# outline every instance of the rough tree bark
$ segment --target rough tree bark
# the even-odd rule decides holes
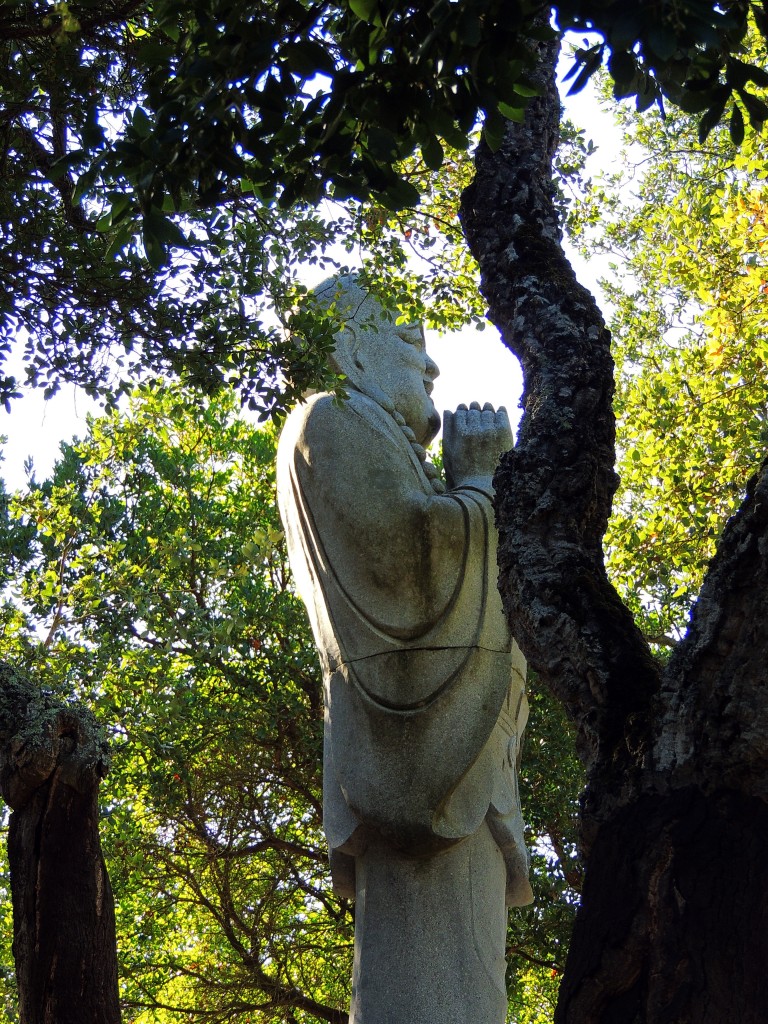
[[[21,1024],[120,1024],[113,895],[98,841],[98,787],[108,768],[107,750],[94,719],[86,710],[67,706],[44,695],[36,684],[0,662],[0,793],[12,809],[8,842],[14,921],[13,949],[17,975]]]
[[[601,543],[616,483],[614,468],[613,368],[609,336],[593,297],[579,285],[564,255],[553,200],[551,161],[557,143],[560,106],[554,83],[556,44],[543,44],[538,69],[543,94],[532,103],[524,124],[511,124],[500,150],[478,149],[475,180],[463,197],[461,222],[478,262],[490,317],[521,362],[525,378],[524,413],[516,448],[503,459],[496,478],[500,587],[511,626],[530,664],[567,709],[589,777],[580,814],[587,876],[556,1012],[558,1024],[750,1024],[764,1021],[768,999],[768,709],[768,462],[750,484],[744,504],[728,525],[697,604],[692,625],[666,669],[661,669],[606,576]]]

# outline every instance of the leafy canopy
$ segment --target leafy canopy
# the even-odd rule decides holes
[[[69,379],[110,400],[142,376],[176,375],[209,391],[227,384],[268,414],[277,411],[311,383],[331,383],[323,366],[332,331],[320,318],[296,321],[297,266],[319,260],[331,272],[339,266],[339,251],[365,244],[364,225],[384,224],[376,267],[387,267],[386,250],[407,251],[390,213],[414,208],[441,172],[462,163],[479,121],[492,146],[500,140],[506,118],[520,120],[533,90],[528,76],[536,38],[574,31],[598,34],[578,52],[574,88],[581,87],[606,56],[618,96],[635,95],[640,108],[665,100],[704,113],[702,127],[710,127],[730,105],[733,135],[765,120],[763,65],[743,57],[743,39],[750,16],[763,34],[768,24],[764,3],[693,1],[642,5],[565,1],[555,5],[555,28],[549,25],[549,5],[533,0],[419,4],[388,0],[308,3],[304,0],[112,2],[19,0],[0,10],[0,101],[2,108],[0,210],[5,236],[0,301],[0,358],[21,338],[28,378],[52,390]],[[8,402],[18,385],[8,371],[0,379],[0,400]],[[450,268],[438,259],[426,279],[428,292]],[[310,341],[298,348],[285,335],[293,331]],[[459,304],[477,305],[471,286]],[[423,237],[410,228],[409,245]]]
[[[238,415],[231,391],[203,403],[193,393],[177,388],[147,389],[133,400],[130,412],[93,419],[86,439],[66,448],[50,479],[12,498],[6,536],[18,541],[6,570],[5,619],[14,625],[0,639],[0,656],[40,671],[53,691],[86,701],[110,733],[114,766],[102,785],[104,846],[117,899],[122,1001],[140,1024],[173,1020],[259,1022],[330,1020],[348,1005],[352,934],[352,907],[332,893],[321,826],[322,703],[320,672],[306,616],[293,592],[274,499],[274,428],[257,429]],[[574,857],[576,796],[580,777],[567,729],[549,699],[537,692],[532,695],[534,721],[522,780],[534,857],[536,905],[512,916],[509,935],[511,1004],[521,1009],[525,992],[551,990],[553,974],[562,970],[580,879]]]
[[[594,183],[571,213],[570,225],[587,253],[598,251],[611,257],[611,276],[601,284],[612,306],[613,353],[617,363],[618,470],[621,482],[607,536],[609,572],[650,639],[668,648],[684,633],[689,613],[726,520],[735,510],[768,440],[765,394],[768,387],[768,226],[768,149],[763,135],[752,134],[737,149],[725,123],[712,132],[705,147],[700,146],[695,118],[679,113],[663,121],[651,116],[622,116],[626,150],[618,172]],[[765,60],[764,41],[753,35],[750,59]]]

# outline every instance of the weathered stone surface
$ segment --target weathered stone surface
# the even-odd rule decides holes
[[[445,415],[444,453],[448,490],[425,459],[423,448],[435,435],[440,422],[430,395],[438,369],[426,353],[420,325],[398,326],[349,278],[327,284],[320,294],[350,315],[337,339],[335,360],[348,379],[349,400],[339,405],[330,394],[315,395],[291,414],[283,431],[278,456],[278,492],[294,574],[311,619],[325,679],[324,815],[336,891],[357,898],[352,1020],[356,1024],[396,1021],[494,1024],[505,1019],[504,966],[505,904],[522,905],[531,899],[516,780],[520,736],[527,716],[524,688],[525,663],[508,630],[497,591],[491,478],[501,452],[513,443],[506,412],[475,404]]]

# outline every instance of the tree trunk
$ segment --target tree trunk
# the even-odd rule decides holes
[[[729,790],[707,792],[691,786],[660,795],[644,795],[615,813],[599,831],[588,857],[582,909],[578,914],[560,992],[557,1021],[615,1024],[764,1024],[768,1005],[768,972],[766,968],[766,935],[768,931],[768,809],[763,800]]]
[[[13,949],[18,983],[21,1024],[120,1024],[113,895],[98,841],[98,786],[108,767],[107,751],[94,720],[84,709],[67,707],[41,694],[39,689],[6,666],[0,665],[0,792],[12,809],[8,844],[14,919]]]
[[[524,413],[515,449],[503,458],[496,479],[500,589],[511,627],[531,666],[562,703],[574,725],[588,780],[580,811],[586,881],[555,1015],[558,1024],[686,1024],[764,1021],[768,1004],[768,806],[768,467],[750,485],[745,503],[726,530],[699,599],[690,631],[663,672],[604,573],[602,541],[615,487],[610,338],[592,296],[579,285],[563,253],[553,198],[551,166],[561,109],[554,82],[556,43],[541,44],[538,71],[541,95],[532,102],[523,125],[511,124],[498,152],[478,147],[475,179],[463,197],[462,220],[467,240],[480,265],[482,291],[506,345],[520,358],[525,380]]]

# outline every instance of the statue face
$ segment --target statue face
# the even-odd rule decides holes
[[[412,429],[418,442],[425,446],[434,438],[440,428],[440,417],[431,398],[433,383],[440,370],[426,352],[423,327],[419,324],[397,325],[381,317],[377,331],[366,332],[365,340],[356,353],[357,361],[365,376],[372,378]]]

